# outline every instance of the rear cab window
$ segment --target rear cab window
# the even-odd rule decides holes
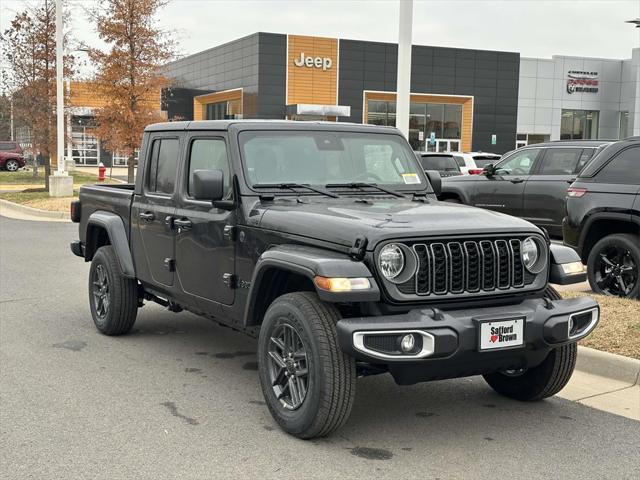
[[[175,137],[170,138],[157,138],[153,140],[151,149],[150,164],[148,168],[148,175],[146,184],[147,192],[164,195],[172,195],[175,189],[177,169],[179,158],[179,139]]]

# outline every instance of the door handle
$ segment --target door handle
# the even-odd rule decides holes
[[[515,179],[510,179],[510,182],[514,184],[524,183],[523,182],[525,181],[521,178],[513,178]]]
[[[153,221],[155,217],[154,214],[155,213],[149,212],[139,213],[139,218],[146,222],[148,222]]]
[[[567,184],[571,184],[576,181],[576,178],[571,178],[570,180],[569,178],[566,182]]]
[[[190,230],[192,226],[192,222],[190,220],[186,219],[174,219],[173,222],[174,227],[177,229],[178,233],[182,233],[181,232]]]

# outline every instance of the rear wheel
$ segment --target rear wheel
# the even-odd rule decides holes
[[[528,369],[503,371],[483,375],[485,381],[498,393],[507,397],[523,401],[537,401],[555,395],[564,388],[572,376],[575,366],[577,354],[577,343],[571,343],[554,349],[550,352],[545,360],[538,366]],[[545,297],[551,300],[556,300],[562,298],[553,287],[548,286],[544,293]]]
[[[111,244],[98,249],[92,260],[89,276],[89,298],[92,317],[96,328],[105,335],[119,335],[128,333],[135,323],[138,306],[137,280],[123,276],[120,270],[117,257]]]
[[[603,238],[595,244],[589,254],[587,265],[588,277],[591,287],[595,293],[612,296],[635,298],[640,298],[640,237],[630,234],[614,234]]]
[[[260,333],[258,352],[260,381],[264,397],[271,414],[283,430],[297,437],[306,439],[325,436],[338,429],[348,418],[355,395],[355,360],[340,350],[335,325],[339,317],[338,311],[331,305],[321,302],[314,293],[298,292],[284,295],[276,299],[266,312]]]
[[[5,166],[6,170],[12,172],[14,172],[18,170],[20,166],[17,160],[11,159],[6,161]]]

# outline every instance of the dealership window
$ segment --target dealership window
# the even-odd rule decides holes
[[[620,112],[619,135],[619,139],[623,139],[628,137],[631,136],[629,130],[628,126],[629,116],[629,112],[627,111],[622,111],[624,112]]]
[[[524,146],[547,142],[550,141],[550,135],[538,134],[534,134],[518,133],[516,139],[516,149]]]
[[[123,153],[117,151],[113,153],[112,160],[112,164],[115,166],[123,166],[127,165],[128,156]],[[137,147],[134,151],[134,164],[137,164],[138,160],[139,153],[139,149]]]
[[[560,140],[579,139],[594,139],[598,138],[598,132],[599,112],[587,110],[562,110],[561,123],[561,133]]]
[[[75,164],[80,165],[97,165],[100,161],[100,143],[98,139],[95,135],[95,125],[93,117],[85,116],[72,116],[71,123],[71,142],[72,158]]]
[[[462,105],[450,104],[436,104],[412,102],[410,106],[409,131],[409,142],[414,150],[423,151],[460,151],[461,143]],[[395,126],[396,103],[392,101],[369,100],[367,104],[367,124]],[[430,142],[432,131],[434,135],[434,140]]]
[[[242,112],[240,99],[231,100],[206,104],[205,115],[206,120],[235,119],[242,118]]]

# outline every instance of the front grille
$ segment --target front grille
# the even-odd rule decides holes
[[[442,295],[501,291],[524,287],[535,281],[535,276],[525,271],[521,256],[521,240],[512,238],[483,240],[447,241],[420,242],[409,245],[416,254],[417,265],[415,274],[407,281],[397,286],[398,290],[405,295],[415,294],[423,296],[428,295]]]

